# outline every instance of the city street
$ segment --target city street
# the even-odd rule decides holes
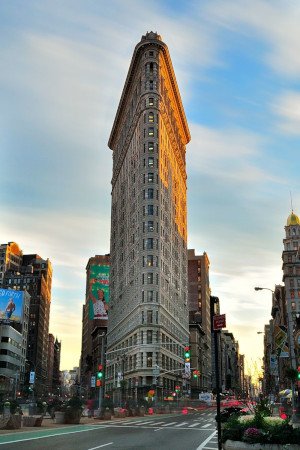
[[[20,432],[0,436],[0,448],[19,450],[48,450],[94,450],[103,448],[129,450],[149,450],[154,448],[158,450],[206,450],[217,449],[217,441],[215,415],[215,410],[206,410],[208,411],[195,412],[185,415],[181,414],[165,415],[152,417],[130,418],[105,422],[96,422],[90,424],[51,429],[40,429],[36,431]]]

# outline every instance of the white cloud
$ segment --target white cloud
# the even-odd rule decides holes
[[[283,132],[287,134],[296,135],[300,135],[300,92],[292,91],[285,91],[278,96],[273,102],[271,106],[273,113],[278,116],[279,121],[278,124],[278,128]]]
[[[207,3],[206,11],[213,21],[217,22],[217,26],[248,37],[257,39],[262,38],[262,45],[266,63],[275,71],[288,77],[298,77],[300,73],[300,29],[299,25],[300,15],[299,3],[290,1],[286,2],[277,0],[271,2],[267,2],[263,0],[253,0],[247,3],[246,8],[244,2],[228,1],[221,0]]]
[[[275,177],[272,173],[267,171],[264,167],[260,167],[256,160],[261,155],[265,140],[262,136],[256,135],[248,131],[239,129],[215,129],[202,126],[193,123],[190,127],[192,136],[192,140],[188,147],[187,154],[187,160],[189,169],[189,173],[197,172],[213,177],[220,182],[239,184],[243,185],[270,180],[278,182],[284,182],[279,177]]]

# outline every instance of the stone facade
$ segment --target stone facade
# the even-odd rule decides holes
[[[156,383],[164,390],[173,389],[178,375],[183,367],[183,347],[189,342],[187,292],[187,234],[185,146],[191,140],[170,56],[166,45],[156,33],[150,32],[145,35],[135,49],[109,140],[109,146],[113,151],[111,238],[111,255],[110,304],[107,343],[107,391],[121,384],[117,379],[121,370],[125,378],[127,390],[146,389]],[[153,369],[159,366],[160,376],[153,376]]]

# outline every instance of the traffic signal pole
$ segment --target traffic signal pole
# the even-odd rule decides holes
[[[219,357],[219,339],[220,331],[218,330],[219,331],[213,330],[214,336],[215,358],[215,363],[216,385],[216,392],[217,414],[217,419],[218,443],[218,450],[222,450],[221,431],[221,425],[220,404],[220,378]]]
[[[105,373],[104,369],[104,365],[105,347],[105,341],[106,335],[104,332],[101,336],[100,334],[101,340],[101,348],[100,359],[100,363],[103,369],[102,368],[104,374]],[[99,402],[98,400],[99,406],[99,411],[101,415],[102,402],[103,398],[104,386],[103,387],[105,377],[103,376],[100,383],[101,383],[99,387]]]

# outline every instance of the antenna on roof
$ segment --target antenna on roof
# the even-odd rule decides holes
[[[291,189],[290,191],[290,195],[291,205],[291,209],[293,213],[293,203]]]

